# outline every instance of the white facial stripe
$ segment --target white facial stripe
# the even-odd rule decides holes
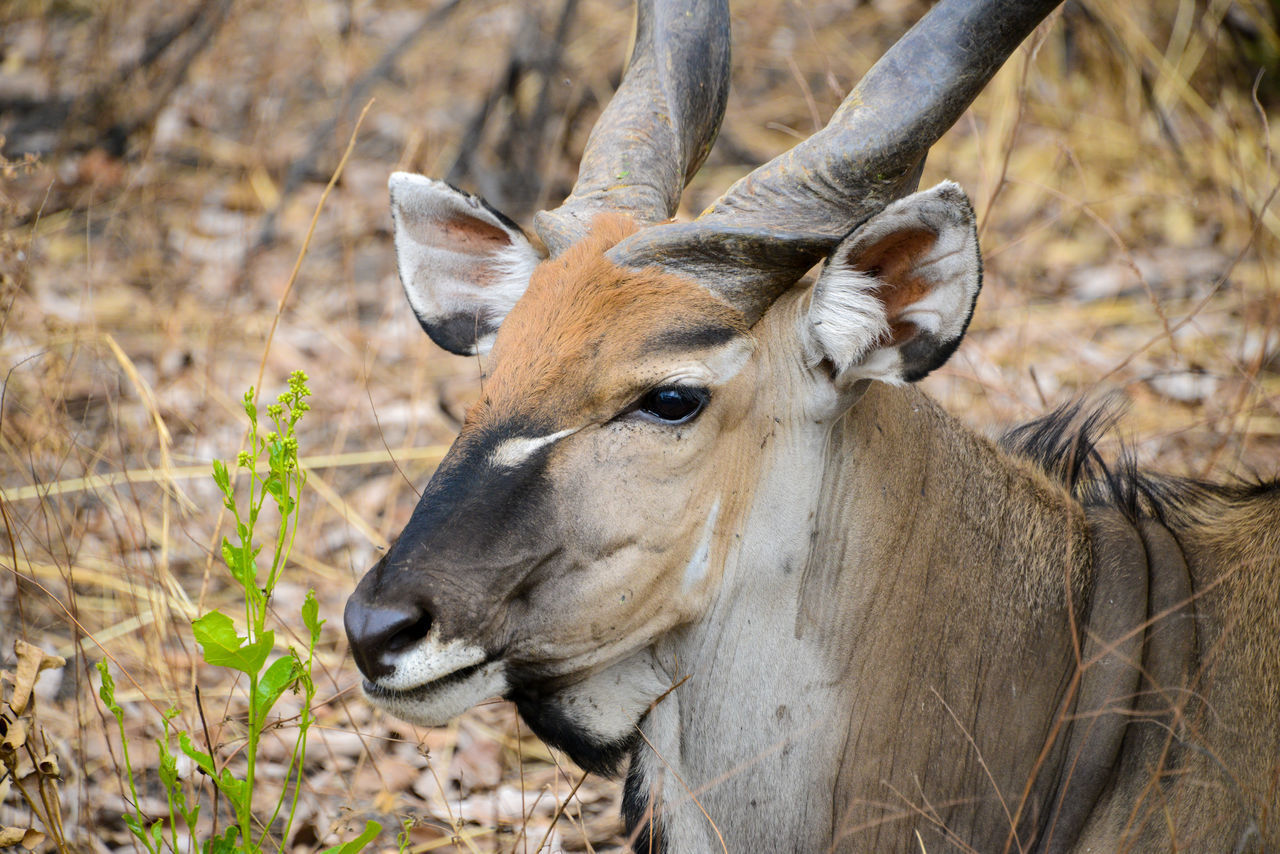
[[[520,437],[507,440],[498,445],[491,455],[489,461],[493,466],[512,467],[520,465],[538,450],[576,432],[579,428],[570,428],[555,433],[540,437]]]
[[[709,566],[711,543],[720,507],[720,499],[718,495],[705,522],[700,541],[685,568],[683,579],[683,589],[687,592],[705,577]]]

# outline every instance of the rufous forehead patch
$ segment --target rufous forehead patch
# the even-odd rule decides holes
[[[504,320],[495,342],[481,400],[468,415],[468,422],[519,417],[533,419],[552,428],[575,426],[607,415],[620,399],[642,392],[662,363],[683,351],[697,352],[748,332],[742,316],[695,281],[654,268],[639,270],[619,267],[604,256],[611,247],[636,231],[636,225],[625,215],[610,213],[598,215],[588,236],[558,256],[543,262],[534,272],[528,290]]]

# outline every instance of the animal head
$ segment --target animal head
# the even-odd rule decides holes
[[[347,605],[346,628],[370,698],[403,719],[439,724],[490,695],[512,696],[532,726],[588,767],[610,769],[648,707],[669,685],[650,657],[660,640],[704,617],[720,592],[723,573],[762,540],[741,535],[755,519],[788,517],[787,480],[813,478],[811,449],[871,382],[911,383],[945,362],[962,338],[981,284],[973,210],[955,183],[913,193],[924,155],[1047,8],[986,24],[979,56],[948,45],[981,22],[931,14],[871,71],[821,133],[739,182],[692,224],[670,222],[682,189],[709,149],[724,108],[728,63],[725,4],[691,1],[639,5],[636,46],[626,77],[591,135],[574,191],[560,208],[536,216],[533,236],[474,196],[422,176],[397,173],[390,181],[396,252],[408,300],[430,338],[453,353],[488,353],[483,391],[397,542],[361,582]],[[817,261],[825,262],[815,282],[802,277]],[[779,528],[778,537],[808,535]]]

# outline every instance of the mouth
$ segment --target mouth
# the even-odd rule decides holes
[[[362,686],[367,697],[376,702],[382,700],[404,702],[412,702],[427,698],[433,694],[463,682],[480,671],[488,662],[483,661],[476,664],[470,665],[421,685],[406,690],[387,687],[373,680],[365,679]]]
[[[363,690],[368,699],[394,716],[415,724],[427,726],[441,726],[483,700],[504,694],[508,688],[505,662],[491,658],[478,648],[451,644],[440,645],[431,641],[404,654],[389,677],[363,680]]]

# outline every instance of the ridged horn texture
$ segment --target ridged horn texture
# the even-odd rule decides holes
[[[536,214],[533,227],[554,256],[583,236],[595,214],[604,210],[626,212],[643,225],[663,221],[675,214],[683,188],[709,153],[724,115],[730,77],[730,32],[727,0],[637,0],[635,46],[623,80],[589,135],[573,192],[558,209]]]
[[[959,117],[1016,47],[1059,4],[1060,0],[941,0],[879,60],[846,98],[823,130],[739,180],[693,223],[665,224],[639,232],[612,249],[608,256],[617,264],[638,268],[655,265],[692,276],[740,310],[753,324],[775,299],[862,221],[916,188],[927,151]]]

